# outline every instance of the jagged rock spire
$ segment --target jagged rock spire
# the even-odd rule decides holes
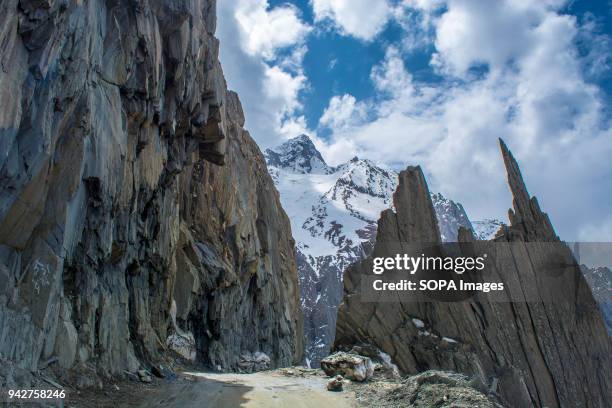
[[[441,241],[436,215],[426,181],[420,166],[410,166],[405,170],[399,173],[399,185],[393,197],[399,234],[399,241],[408,242],[437,243]]]
[[[514,205],[515,211],[519,214],[526,209],[529,208],[530,197],[524,182],[520,169],[516,160],[504,141],[499,137],[499,143],[507,173],[507,177],[508,183],[514,198]]]
[[[504,141],[499,137],[500,147],[507,173],[507,178],[509,186],[513,196],[513,206],[514,210],[509,210],[509,219],[514,231],[522,234],[527,241],[557,241],[558,238],[551,223],[547,214],[541,211],[537,198],[530,196],[521,173],[518,163]]]

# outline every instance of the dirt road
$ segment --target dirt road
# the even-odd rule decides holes
[[[164,384],[150,391],[137,396],[142,402],[140,407],[190,408],[194,407],[229,408],[321,408],[325,407],[342,408],[355,407],[355,396],[351,391],[335,392],[326,391],[327,378],[321,376],[291,377],[275,372],[261,372],[252,374],[183,373],[194,381],[183,381],[171,384]]]
[[[154,379],[152,384],[144,384],[139,381],[127,381],[117,384],[107,384],[104,390],[73,391],[68,393],[69,398],[64,406],[68,408],[236,408],[346,408],[371,407],[406,407],[424,408],[437,407],[443,408],[464,407],[503,408],[502,404],[494,393],[486,395],[472,387],[473,379],[460,374],[432,370],[401,379],[392,379],[382,376],[376,377],[365,383],[346,383],[343,392],[330,392],[326,390],[327,378],[321,370],[313,370],[300,367],[290,367],[250,374],[230,374],[194,372],[180,372],[172,378],[162,380]]]

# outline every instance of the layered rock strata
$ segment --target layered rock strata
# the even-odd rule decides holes
[[[237,368],[242,353],[266,353],[275,367],[302,359],[302,335],[294,247],[289,224],[259,149],[243,128],[244,119],[237,95],[227,91],[218,57],[219,44],[215,36],[215,0],[151,0],[131,1],[5,0],[0,5],[0,95],[3,105],[0,121],[0,358],[31,371],[52,360],[63,370],[88,366],[101,375],[117,375],[153,363],[174,348],[180,355],[223,369]]]
[[[508,181],[514,197],[514,210],[509,211],[510,224],[498,233],[493,243],[486,243],[492,259],[492,273],[495,279],[505,283],[508,292],[515,296],[504,301],[491,301],[484,297],[448,302],[398,300],[394,302],[366,302],[362,300],[360,282],[372,273],[373,256],[395,256],[398,246],[413,243],[441,243],[438,226],[427,185],[420,168],[411,166],[400,174],[398,187],[394,195],[394,211],[388,210],[382,213],[378,225],[377,241],[371,257],[347,269],[344,280],[344,299],[339,309],[335,348],[346,349],[357,343],[372,344],[388,354],[404,373],[412,374],[429,369],[442,369],[464,373],[485,386],[490,392],[499,395],[506,405],[514,407],[606,407],[612,405],[612,360],[610,343],[601,314],[569,248],[559,241],[547,215],[540,210],[537,200],[529,196],[516,161],[502,142],[501,147],[508,174]],[[563,266],[563,271],[550,280],[541,275],[551,263]],[[459,241],[470,242],[474,239],[469,231],[462,229],[459,233]],[[526,301],[517,301],[517,296],[523,296]]]

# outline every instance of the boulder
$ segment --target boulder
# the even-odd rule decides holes
[[[183,358],[189,361],[194,361],[196,357],[196,350],[195,339],[191,333],[179,333],[177,332],[167,337],[166,343],[167,347],[172,350],[178,354]]]
[[[390,356],[371,344],[357,344],[347,351],[352,354],[356,354],[362,356],[369,357],[373,363],[375,375],[391,379],[396,378],[400,378],[400,373],[398,367],[392,361]]]
[[[337,391],[342,391],[343,387],[343,377],[340,375],[338,375],[327,382],[327,390],[330,391],[339,392]]]
[[[370,358],[346,352],[337,352],[321,360],[321,367],[328,376],[340,375],[349,379],[361,382],[366,380],[372,377],[374,372],[374,366]]]
[[[262,352],[258,351],[253,353],[248,352],[240,354],[240,359],[238,365],[240,371],[249,373],[267,370],[270,368],[271,361],[269,356]]]

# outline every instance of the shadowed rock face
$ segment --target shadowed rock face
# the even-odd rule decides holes
[[[509,293],[530,293],[529,302],[493,302],[486,299],[457,302],[414,302],[370,303],[362,302],[359,294],[361,277],[372,274],[372,257],[347,269],[344,279],[344,299],[339,309],[335,347],[342,349],[357,343],[371,343],[387,353],[403,372],[411,374],[429,369],[445,369],[467,374],[497,393],[507,405],[517,407],[606,407],[612,405],[612,392],[609,382],[612,377],[612,362],[610,342],[601,315],[583,276],[569,249],[560,243],[546,214],[541,211],[535,198],[530,198],[515,160],[502,141],[501,147],[508,174],[508,181],[514,197],[514,211],[510,211],[510,226],[504,228],[489,246],[494,263],[492,269],[497,281],[504,282]],[[440,236],[428,189],[420,168],[410,167],[400,174],[400,183],[394,196],[395,212],[389,210],[381,214],[373,256],[394,256],[400,243],[439,243]],[[551,259],[568,267],[569,271],[551,281],[538,276]],[[474,240],[468,230],[460,229],[458,238],[464,242]],[[544,301],[551,298],[563,300],[556,302]]]
[[[167,351],[167,339],[171,334],[189,357],[189,339],[195,343],[198,360],[225,368],[235,368],[242,352],[268,354],[273,366],[289,364],[302,357],[302,338],[294,247],[289,224],[258,148],[243,127],[244,119],[238,96],[228,91],[218,59],[214,0],[177,1],[163,0],[87,2],[5,0],[0,5],[0,99],[3,105],[0,120],[0,358],[31,370],[56,355],[63,369],[92,364],[103,375],[114,375],[157,360]]]

